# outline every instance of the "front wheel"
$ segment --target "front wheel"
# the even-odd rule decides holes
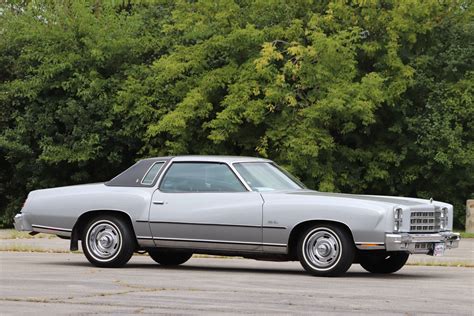
[[[329,277],[342,275],[348,270],[352,263],[355,255],[355,248],[351,237],[348,232],[338,226],[329,224],[324,224],[311,227],[302,234],[298,242],[297,254],[301,264],[307,272],[315,276],[320,276]]]
[[[113,268],[120,267],[126,264],[132,256],[135,249],[135,239],[127,223],[120,218],[112,216],[99,216],[90,220],[85,229],[82,238],[82,245],[83,251],[87,259],[94,265],[100,267],[108,267]]]
[[[367,253],[360,256],[360,264],[363,268],[369,272],[373,273],[382,274],[386,274],[393,273],[401,269],[405,264],[409,258],[409,254],[405,252],[384,252],[382,253]]]
[[[151,249],[147,251],[153,260],[161,265],[166,266],[174,266],[182,264],[189,260],[193,254],[189,252],[172,251],[164,250]]]

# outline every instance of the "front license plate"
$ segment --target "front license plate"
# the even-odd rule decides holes
[[[435,243],[434,245],[433,252],[433,256],[443,256],[444,254],[445,248],[445,244],[443,243]]]

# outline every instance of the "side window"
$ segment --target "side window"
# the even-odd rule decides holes
[[[177,162],[172,164],[166,173],[159,189],[164,192],[176,193],[177,192],[244,192],[246,189],[226,164],[216,163],[185,163]]]
[[[141,183],[145,185],[152,185],[157,175],[164,163],[165,162],[157,162],[153,164],[146,174],[141,182]]]

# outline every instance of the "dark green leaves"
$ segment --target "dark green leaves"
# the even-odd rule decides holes
[[[0,117],[1,209],[6,211],[2,221],[7,225],[29,190],[43,187],[106,180],[139,158],[147,156],[185,154],[218,154],[257,155],[272,158],[299,176],[312,188],[329,191],[433,197],[456,204],[457,226],[462,226],[464,201],[474,190],[473,24],[471,7],[454,2],[412,1],[355,1],[351,3],[311,1],[136,1],[128,5],[83,1],[49,1],[26,4],[11,2],[1,5],[0,28]]]

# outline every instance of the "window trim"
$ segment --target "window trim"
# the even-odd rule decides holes
[[[140,182],[141,185],[148,186],[153,186],[153,185],[160,174],[161,170],[165,167],[166,163],[166,161],[161,161],[155,161],[147,170],[143,176],[141,181]],[[145,178],[154,166],[159,163],[162,163],[162,165],[155,176],[154,176],[152,181],[149,183],[144,183]]]
[[[149,158],[141,159],[137,161],[132,165],[108,181],[104,182],[104,185],[112,187],[125,187],[148,188],[156,188],[157,181],[169,163],[172,157],[157,157],[155,158]],[[156,162],[164,162],[165,166],[161,168],[158,174],[158,177],[154,179],[154,182],[148,185],[141,183],[145,174],[148,173],[150,166]],[[143,168],[139,166],[143,164]],[[140,168],[137,172],[136,168]]]
[[[253,191],[248,187],[246,183],[242,181],[240,175],[236,172],[231,164],[221,161],[201,161],[191,160],[189,161],[171,161],[163,172],[158,182],[157,190],[164,193],[171,194],[178,194],[201,193],[244,193]],[[235,177],[237,181],[241,184],[244,190],[236,192],[237,191],[217,191],[195,192],[166,192],[161,189],[163,182],[168,172],[174,164],[179,164],[181,163],[189,163],[212,164],[216,164],[225,165],[232,173]]]

